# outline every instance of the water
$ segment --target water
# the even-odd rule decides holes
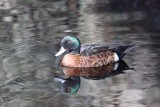
[[[0,24],[0,68],[1,66],[0,75],[0,105],[3,107],[33,107],[37,106],[42,107],[104,107],[159,107],[160,105],[159,101],[160,97],[160,77],[159,68],[160,60],[159,62],[160,48],[160,20],[160,11],[157,3],[149,1],[145,3],[138,1],[127,5],[123,3],[98,3],[91,1],[87,1],[83,0],[74,2],[74,0],[67,3],[63,0],[59,1],[51,1],[35,0],[31,1],[27,0],[22,1],[18,0],[12,0],[9,6],[6,4],[1,6],[0,15],[1,19]],[[115,40],[124,43],[135,43],[134,49],[125,56],[124,60],[130,68],[134,68],[134,70],[125,70],[123,74],[108,77],[104,79],[94,80],[86,78],[77,78],[76,81],[81,83],[77,88],[77,92],[70,94],[65,94],[62,90],[61,83],[54,80],[54,76],[60,76],[66,78],[62,70],[58,65],[59,61],[54,55],[60,49],[60,42],[68,29],[73,31],[80,39],[82,43],[110,43]],[[74,81],[71,85],[75,85]]]

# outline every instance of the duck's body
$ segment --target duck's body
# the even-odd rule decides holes
[[[65,55],[62,60],[61,64],[62,66],[75,67],[96,67],[106,65],[112,63],[117,62],[123,58],[129,48],[133,47],[133,44],[126,45],[116,44],[110,46],[106,45],[102,45],[98,44],[87,45],[81,46],[81,44],[78,38],[74,36],[67,36],[65,37],[64,37],[61,43],[61,47],[60,51],[56,54],[56,56],[60,55],[66,51],[68,51],[68,54]]]
[[[114,52],[108,51],[104,52],[102,52],[94,55],[86,56],[85,56],[81,54],[68,54],[64,56],[62,60],[61,65],[65,66],[74,67],[96,67],[105,65],[111,63],[115,62],[115,60],[116,60],[114,56]]]

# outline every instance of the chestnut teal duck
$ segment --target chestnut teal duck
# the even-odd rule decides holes
[[[66,53],[62,59],[61,64],[62,66],[73,67],[97,67],[105,65],[112,63],[115,63],[121,60],[123,60],[122,59],[128,51],[130,51],[134,45],[133,43],[125,45],[119,44],[119,43],[111,45],[98,44],[82,45],[81,44],[80,39],[75,36],[69,35],[64,37],[61,42],[61,48],[57,54],[54,56],[58,56],[64,53]]]

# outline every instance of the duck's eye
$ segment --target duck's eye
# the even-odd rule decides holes
[[[69,40],[68,39],[67,44],[70,44],[72,42]]]

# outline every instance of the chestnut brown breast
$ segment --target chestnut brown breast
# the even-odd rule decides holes
[[[101,66],[111,63],[115,62],[114,61],[114,56],[113,58],[114,53],[110,51],[105,51],[107,52],[102,52],[98,54],[89,56],[85,56],[78,54],[68,54],[64,56],[62,60],[61,65],[71,67],[96,67]]]

